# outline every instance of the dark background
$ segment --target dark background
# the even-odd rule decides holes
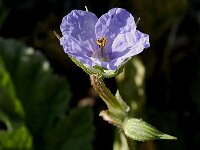
[[[141,19],[138,27],[141,31],[150,35],[150,41],[151,47],[139,55],[146,69],[145,80],[145,90],[146,96],[145,106],[142,112],[148,121],[163,131],[169,131],[169,133],[178,137],[178,141],[161,141],[149,142],[148,144],[140,143],[139,149],[167,149],[168,145],[172,145],[176,150],[196,150],[200,149],[199,139],[200,140],[200,60],[200,0],[168,0],[164,1],[158,0],[87,0],[0,0],[0,13],[2,14],[0,28],[0,36],[6,38],[14,38],[23,42],[27,45],[39,50],[48,58],[56,73],[64,76],[68,79],[72,93],[71,107],[75,107],[83,99],[89,97],[93,99],[88,104],[93,106],[93,110],[95,115],[94,121],[96,128],[96,133],[93,145],[94,149],[112,149],[113,137],[114,130],[112,126],[103,121],[98,115],[99,111],[105,106],[91,90],[88,75],[72,63],[63,52],[62,48],[53,33],[54,30],[60,34],[59,27],[63,16],[67,15],[73,9],[84,9],[85,4],[90,11],[94,13],[99,17],[113,7],[121,7],[132,13],[136,19],[140,17]],[[113,79],[106,80],[106,83],[113,93],[117,89],[114,77]]]

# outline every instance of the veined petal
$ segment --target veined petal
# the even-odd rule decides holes
[[[96,37],[98,38],[103,37],[107,39],[108,40],[106,45],[104,49],[105,49],[105,53],[110,53],[110,49],[113,42],[116,37],[119,33],[122,33],[133,30],[134,31],[136,30],[136,26],[135,23],[134,18],[129,12],[124,9],[120,8],[115,8],[110,10],[105,14],[100,17],[96,24],[95,29]]]
[[[143,33],[137,30],[136,29],[135,33],[131,32],[127,32],[127,33],[120,34],[115,38],[113,43],[112,46],[112,54],[111,59],[112,59],[110,63],[117,67],[118,67],[123,64],[123,62],[127,59],[132,57],[133,56],[138,54],[143,51],[144,48],[146,48],[150,47],[149,39],[149,35]]]
[[[93,50],[97,47],[95,33],[95,25],[98,19],[95,14],[92,13],[87,11],[77,10],[72,10],[69,14],[64,17],[60,26],[61,31],[63,36],[67,35],[72,37],[81,43],[86,47],[91,50]]]
[[[94,66],[94,63],[92,59],[91,58],[92,52],[83,45],[77,40],[74,38],[67,35],[63,36],[60,40],[60,44],[63,46],[65,53],[69,54],[71,56],[77,60],[81,63],[83,63],[85,66],[90,67]]]
[[[122,33],[118,34],[118,35],[114,40],[112,44],[112,48],[111,46],[112,51],[112,55],[110,57],[112,60],[119,57],[126,55],[130,50],[131,48],[135,46],[137,38],[135,35],[135,32],[125,32],[127,33]]]
[[[138,30],[136,30],[136,32],[137,42],[143,45],[144,47],[145,48],[151,47],[150,46],[149,39],[149,35],[141,32]]]
[[[150,47],[149,39],[149,35],[141,32],[137,30],[136,30],[135,34],[136,38],[136,43],[131,47],[130,51],[125,55],[130,56],[131,56],[131,57],[136,55],[142,52],[143,50],[144,49]]]

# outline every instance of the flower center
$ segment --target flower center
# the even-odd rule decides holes
[[[100,39],[97,39],[96,42],[99,46],[101,48],[102,48],[106,45],[107,41],[107,39],[103,37],[100,37]]]
[[[100,37],[100,38],[96,40],[97,45],[98,44],[100,51],[100,55],[99,59],[102,61],[108,62],[109,60],[109,58],[105,56],[104,52],[104,48],[108,40],[106,38],[102,37]]]

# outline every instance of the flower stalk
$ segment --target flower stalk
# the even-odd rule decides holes
[[[93,74],[89,76],[91,77],[90,78],[91,84],[95,90],[102,99],[106,104],[108,108],[108,111],[102,111],[100,114],[104,119],[105,120],[115,125],[120,126],[121,126],[124,119],[125,118],[128,116],[127,114],[129,110],[130,109],[127,109],[128,106],[123,102],[118,99],[117,98],[117,97],[113,95],[110,91],[105,85],[103,81],[102,75],[98,74]]]
[[[98,74],[91,74],[90,77],[91,84],[95,90],[102,99],[106,104],[109,110],[105,110],[101,111],[99,115],[106,121],[118,127],[122,130],[122,134],[125,136],[129,150],[134,150],[134,146],[131,140],[144,141],[142,142],[146,141],[158,139],[165,139],[176,140],[176,137],[166,134],[165,134],[161,132],[151,125],[147,123],[141,119],[133,118],[130,117],[128,113],[130,109],[129,107],[123,100],[119,94],[118,90],[115,96],[114,96],[106,86],[103,81],[102,75]]]

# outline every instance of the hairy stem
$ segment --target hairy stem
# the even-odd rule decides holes
[[[128,113],[124,111],[123,107],[120,103],[116,98],[105,85],[103,81],[102,76],[97,74],[92,74],[94,75],[90,75],[91,84],[95,90],[102,99],[106,104],[108,108],[108,113],[109,115],[114,117],[118,120],[124,121],[123,120],[127,114]]]

